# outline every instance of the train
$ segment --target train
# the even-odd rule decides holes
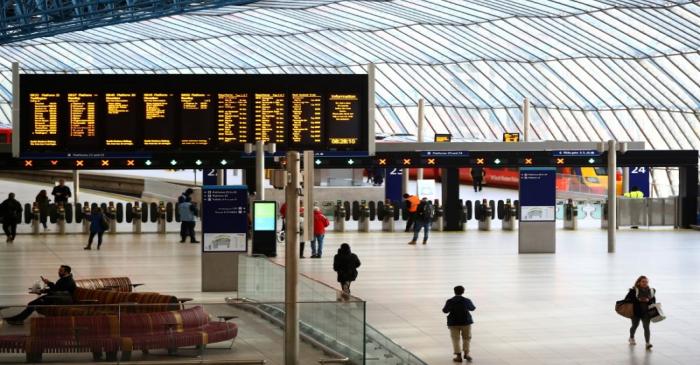
[[[4,127],[0,126],[0,144],[11,144],[12,142],[12,129],[7,127]]]

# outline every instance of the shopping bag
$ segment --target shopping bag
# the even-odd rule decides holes
[[[656,323],[662,321],[667,318],[666,317],[662,309],[661,303],[655,303],[650,305],[649,304],[649,309],[648,314],[651,321]]]
[[[621,301],[617,301],[615,307],[615,311],[620,315],[626,318],[632,318],[634,315],[634,311],[633,304],[630,302],[623,300],[619,300]]]

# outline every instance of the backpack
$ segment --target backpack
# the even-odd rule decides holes
[[[422,215],[425,220],[430,220],[433,218],[435,209],[434,208],[433,204],[430,202],[426,202],[424,205],[422,212]]]

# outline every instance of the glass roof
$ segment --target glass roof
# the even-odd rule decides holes
[[[376,131],[383,133],[416,133],[417,100],[425,98],[427,127],[426,138],[431,139],[433,133],[451,133],[455,136],[483,140],[500,140],[502,132],[520,132],[522,115],[520,107],[526,96],[532,103],[532,133],[536,139],[554,139],[570,141],[644,140],[651,149],[700,149],[700,2],[687,0],[306,0],[261,0],[245,6],[229,6],[137,22],[114,25],[0,45],[0,123],[9,123],[11,91],[9,67],[12,61],[20,61],[23,72],[136,73],[363,73],[369,63],[376,64]]]

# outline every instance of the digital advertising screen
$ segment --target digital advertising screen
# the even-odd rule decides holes
[[[369,137],[368,75],[117,75],[21,74],[20,79],[20,111],[18,134],[20,156],[61,158],[75,152],[106,156],[112,153],[141,155],[153,152],[191,152],[212,153],[244,150],[242,145],[260,140],[277,143],[277,151],[309,149],[316,151],[368,151]]]
[[[256,231],[276,231],[276,202],[272,201],[254,201],[253,211],[254,215],[253,220],[253,229]]]

